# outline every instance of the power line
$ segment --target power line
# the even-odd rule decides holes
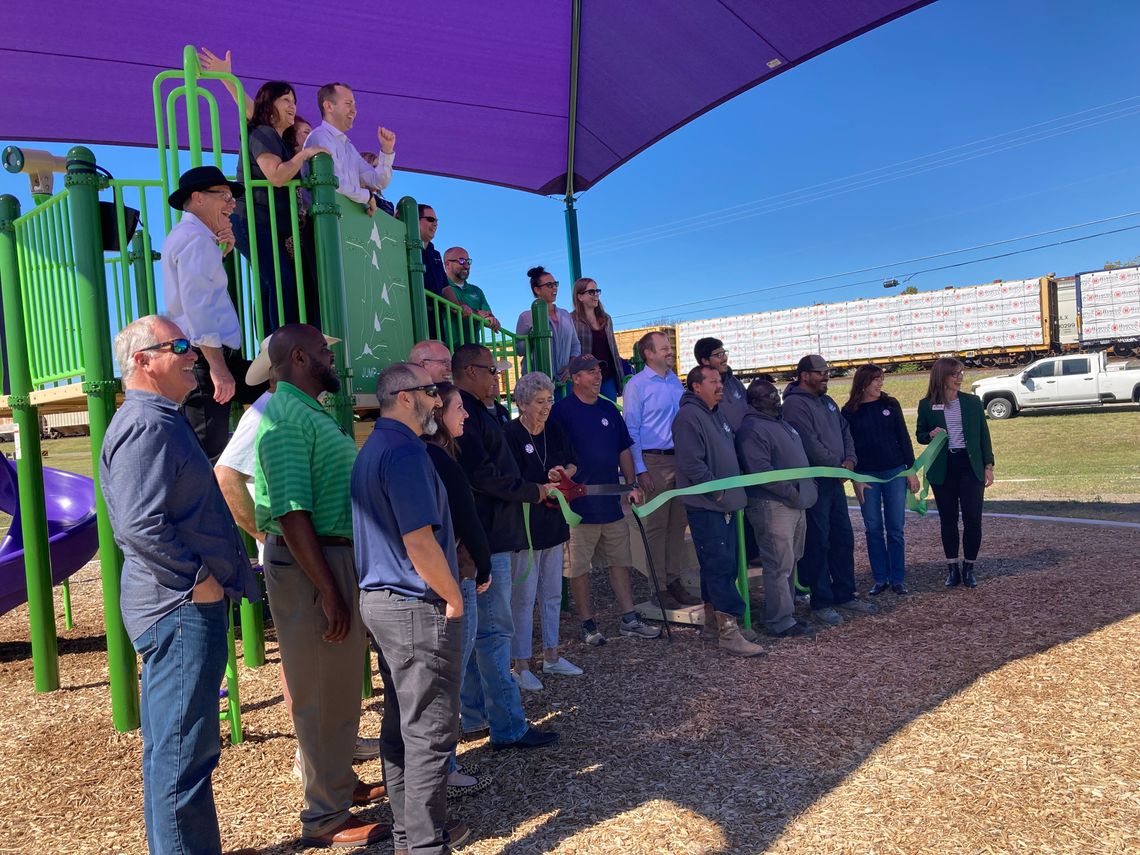
[[[1111,216],[1095,220],[984,243],[968,247],[944,251],[927,255],[854,269],[837,273],[823,275],[714,297],[674,304],[649,310],[614,315],[615,320],[620,318],[639,317],[658,312],[717,302],[746,295],[763,293],[844,277],[946,257],[1058,233],[1133,217],[1140,215],[1139,210]],[[857,285],[877,281],[873,279],[865,282],[852,283],[839,287],[853,287]],[[1109,231],[1087,236],[1090,238],[1116,232]],[[922,272],[932,271],[916,271],[912,276]],[[998,258],[1004,256],[992,256]],[[728,308],[724,306],[716,308]],[[1076,238],[1082,240],[1087,238]]]

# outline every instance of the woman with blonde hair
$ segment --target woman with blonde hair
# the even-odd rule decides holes
[[[978,397],[961,391],[964,374],[964,364],[955,358],[944,357],[935,361],[931,369],[927,396],[919,402],[916,434],[917,442],[926,446],[940,432],[947,432],[947,444],[928,468],[927,477],[933,489],[939,515],[942,544],[948,564],[947,588],[963,584],[967,587],[976,587],[974,565],[981,543],[982,509],[985,489],[993,484],[994,457],[983,405]],[[959,566],[959,514],[962,520],[961,545],[962,561]]]
[[[594,279],[584,277],[575,281],[572,290],[573,311],[572,315],[582,354],[593,354],[601,364],[602,380],[601,395],[612,401],[616,401],[622,390],[622,364],[614,333],[612,318],[605,310],[600,301],[601,290]]]

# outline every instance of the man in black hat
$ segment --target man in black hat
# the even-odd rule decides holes
[[[264,384],[252,389],[244,381],[249,362],[241,356],[242,327],[228,290],[228,280],[222,260],[235,246],[229,218],[245,189],[241,184],[230,182],[216,166],[193,167],[180,177],[179,188],[169,196],[169,206],[184,213],[180,222],[170,231],[162,248],[163,290],[166,309],[200,354],[193,368],[198,386],[185,401],[184,411],[212,463],[217,461],[227,442],[231,399],[250,404],[265,390]]]

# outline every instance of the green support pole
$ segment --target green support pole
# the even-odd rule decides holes
[[[565,199],[565,213],[568,253],[571,283],[581,278],[581,258],[576,210],[574,206],[574,198],[568,194]]]
[[[405,242],[409,275],[409,290],[412,308],[413,335],[415,342],[423,341],[429,337],[428,317],[423,275],[425,269],[422,258],[423,245],[419,232],[418,205],[413,197],[405,196],[399,202],[397,212],[400,219],[404,222],[406,229]]]
[[[744,612],[742,624],[745,629],[752,629],[747,558],[745,546],[745,535],[744,526],[746,522],[743,510],[737,510],[736,515],[736,530],[738,553],[738,577],[737,586],[744,604]]]
[[[71,230],[80,323],[84,333],[82,337],[85,380],[82,388],[87,395],[104,604],[104,611],[114,727],[121,732],[139,728],[138,674],[135,653],[122,622],[120,607],[120,580],[122,556],[115,542],[101,488],[99,461],[106,430],[114,413],[118,384],[113,375],[107,298],[98,195],[105,181],[94,169],[95,157],[89,149],[77,145],[68,152],[68,170],[65,182],[70,198]]]
[[[135,285],[135,295],[137,311],[136,318],[156,313],[156,309],[151,298],[151,292],[148,285],[151,278],[149,274],[154,258],[148,256],[145,246],[145,237],[142,231],[137,231],[131,239],[131,247],[129,256],[132,266]]]
[[[549,319],[549,305],[541,299],[535,299],[531,305],[532,319],[532,328],[528,336],[529,340],[529,352],[532,358],[527,370],[534,371],[540,371],[553,378],[551,345],[552,335]]]
[[[354,436],[353,412],[350,383],[352,371],[347,348],[344,342],[346,336],[343,273],[341,250],[340,212],[336,196],[337,179],[334,174],[331,156],[319,154],[310,161],[311,173],[308,182],[313,198],[310,214],[313,218],[317,262],[318,286],[323,333],[342,340],[332,347],[342,386],[338,393],[326,396],[326,406],[331,406],[335,417],[350,436]],[[422,299],[422,279],[421,275],[421,303]]]
[[[43,478],[38,409],[30,401],[32,385],[24,320],[23,295],[20,287],[14,221],[20,216],[18,199],[10,195],[0,196],[0,278],[4,315],[4,327],[11,392],[9,403],[19,434],[21,453],[17,459],[18,491],[25,551],[25,573],[27,588],[35,691],[48,692],[60,688],[58,654]]]

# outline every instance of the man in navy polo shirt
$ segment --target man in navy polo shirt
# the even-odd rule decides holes
[[[380,737],[384,777],[393,814],[394,849],[444,855],[469,833],[463,824],[446,825],[446,784],[450,753],[455,744],[458,725],[461,635],[463,603],[459,586],[455,539],[445,491],[419,435],[436,431],[434,413],[440,402],[438,391],[423,367],[398,362],[381,371],[376,383],[381,416],[357,458],[351,480],[354,538],[362,620],[379,647],[385,704]]]
[[[578,617],[582,622],[582,637],[589,644],[599,646],[607,643],[593,617],[588,573],[593,566],[609,567],[611,585],[623,614],[619,627],[620,635],[647,638],[659,638],[661,630],[643,622],[633,606],[629,570],[632,563],[628,527],[624,522],[620,495],[585,497],[574,501],[570,507],[582,516],[582,523],[570,531],[570,566],[566,572]],[[568,364],[574,391],[555,405],[550,416],[562,427],[573,444],[578,463],[575,481],[586,484],[617,484],[619,470],[628,484],[636,484],[629,432],[616,406],[600,396],[603,364],[590,353],[572,358]],[[636,488],[629,494],[637,501],[641,501],[641,490]]]

